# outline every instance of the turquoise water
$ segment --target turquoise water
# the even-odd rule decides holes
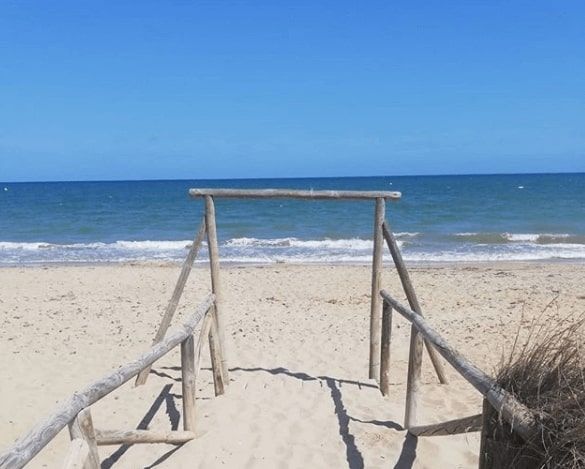
[[[407,259],[415,261],[585,259],[585,174],[556,174],[552,175],[509,175],[288,179],[188,181],[78,182],[52,183],[0,183],[0,264],[64,262],[116,262],[134,260],[181,260],[202,216],[202,201],[188,199],[187,190],[192,187],[277,188],[372,190],[395,190],[403,192],[402,200],[387,204],[387,216]],[[221,254],[224,260],[235,262],[367,262],[371,255],[373,203],[352,201],[220,200],[216,201]]]

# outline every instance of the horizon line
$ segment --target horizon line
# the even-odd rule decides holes
[[[296,176],[274,177],[257,177],[213,178],[164,178],[158,179],[154,178],[150,179],[92,179],[70,180],[46,180],[42,181],[38,180],[24,181],[0,181],[0,184],[31,184],[54,183],[90,183],[113,182],[158,182],[181,181],[247,181],[270,180],[292,180],[315,179],[364,179],[394,177],[394,178],[413,177],[439,177],[462,176],[524,176],[547,175],[556,175],[585,174],[585,171],[566,172],[568,171],[560,171],[558,172],[530,172],[524,173],[508,172],[480,173],[454,173],[432,174],[414,174],[392,175],[345,176]]]

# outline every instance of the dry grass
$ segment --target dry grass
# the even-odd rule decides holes
[[[528,468],[585,468],[585,355],[583,345],[585,316],[576,320],[550,321],[542,321],[542,315],[539,326],[533,323],[526,341],[521,346],[519,336],[513,350],[508,359],[502,361],[496,373],[497,382],[533,411],[544,430],[541,440],[529,445],[510,433],[509,426],[502,422],[498,422],[498,443],[510,464],[501,467]]]

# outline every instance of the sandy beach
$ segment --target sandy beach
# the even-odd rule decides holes
[[[197,410],[198,438],[182,446],[148,445],[99,447],[104,467],[137,468],[147,467],[188,468],[244,467],[281,468],[314,467],[388,468],[477,467],[479,434],[409,439],[402,430],[409,329],[407,322],[396,316],[393,334],[391,396],[382,397],[374,381],[367,379],[370,266],[275,265],[264,266],[231,266],[222,268],[231,383],[226,395],[214,398],[208,354],[204,353],[202,374],[198,380]],[[0,388],[0,452],[54,408],[57,402],[148,348],[179,273],[178,264],[18,267],[0,269],[0,362],[2,373]],[[527,329],[534,318],[547,321],[585,312],[584,267],[582,263],[496,263],[423,266],[410,267],[411,275],[428,320],[452,345],[489,373],[513,342],[519,327]],[[145,387],[134,388],[130,382],[91,408],[96,427],[118,429],[147,428],[169,429],[180,428],[181,390],[178,349],[156,364]],[[425,355],[421,423],[439,422],[480,412],[482,397],[447,366],[451,384],[439,386]],[[209,292],[209,272],[200,266],[193,271],[174,322],[175,326]],[[30,467],[61,467],[69,437],[65,430],[33,460]],[[383,287],[404,300],[397,275],[389,264],[384,272]]]

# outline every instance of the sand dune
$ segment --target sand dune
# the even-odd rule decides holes
[[[381,397],[375,382],[367,379],[370,268],[365,266],[298,266],[280,265],[263,267],[230,267],[223,269],[231,385],[225,396],[214,398],[208,355],[204,353],[203,370],[198,383],[198,438],[180,447],[165,445],[138,445],[131,447],[99,447],[104,467],[237,468],[351,467],[384,468],[477,467],[478,434],[450,437],[408,438],[401,426],[403,421],[408,335],[408,323],[396,318],[392,348],[391,396]],[[0,269],[0,363],[3,371],[0,389],[0,449],[7,446],[55,406],[56,402],[147,348],[178,274],[177,265],[100,266],[13,268]],[[560,263],[420,266],[410,270],[429,322],[470,359],[489,372],[512,341],[519,326],[525,327],[549,305],[541,320],[585,311],[583,264]],[[177,349],[155,365],[147,385],[136,389],[129,383],[91,408],[96,426],[103,428],[181,428],[179,354]],[[479,413],[482,398],[448,367],[451,385],[439,386],[425,357],[423,400],[419,416],[422,424]],[[209,288],[208,271],[198,267],[190,278],[175,324],[203,297]],[[34,460],[29,467],[60,467],[67,449],[68,435],[64,431]],[[388,267],[384,275],[383,286],[403,299],[397,277]]]

